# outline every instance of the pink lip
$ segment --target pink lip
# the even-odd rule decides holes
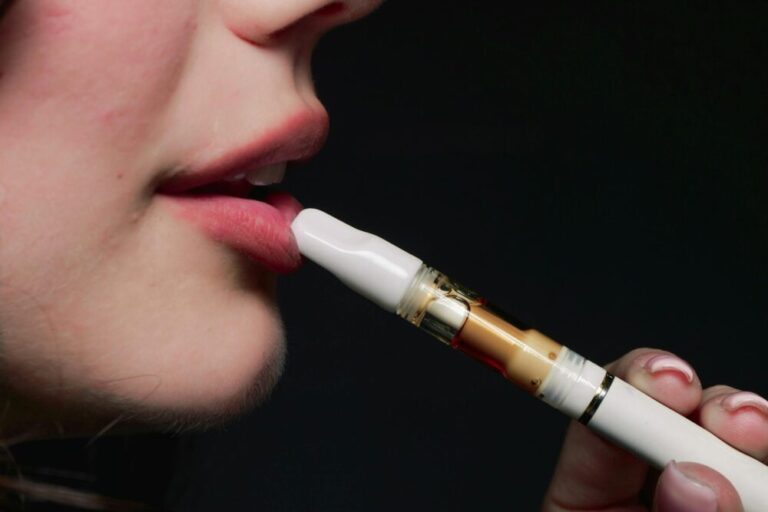
[[[279,128],[251,143],[245,145],[204,166],[194,166],[173,176],[159,187],[159,193],[181,217],[198,226],[211,238],[245,254],[272,271],[284,273],[296,270],[301,265],[301,257],[289,225],[303,207],[292,196],[282,193],[269,195],[264,202],[243,198],[238,188],[242,183],[217,183],[250,169],[255,169],[278,162],[308,159],[320,149],[327,136],[328,122],[326,113],[305,112],[291,118]],[[198,190],[201,186],[215,184],[212,190]]]
[[[289,225],[302,209],[299,202],[288,194],[278,193],[268,196],[265,202],[257,201],[233,196],[209,194],[191,195],[168,195],[163,197],[180,216],[200,228],[212,239],[247,255],[270,270],[280,273],[292,272],[300,267],[302,259]]]

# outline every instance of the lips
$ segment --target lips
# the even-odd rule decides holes
[[[198,227],[210,238],[243,253],[270,270],[281,273],[293,272],[301,265],[301,257],[289,225],[302,207],[294,198],[285,193],[269,194],[264,201],[245,198],[252,187],[243,176],[254,177],[263,172],[266,180],[272,179],[268,175],[279,163],[309,160],[322,146],[328,133],[328,121],[325,112],[306,111],[289,118],[281,125],[255,140],[244,144],[212,161],[187,166],[160,184],[158,192],[180,216]]]

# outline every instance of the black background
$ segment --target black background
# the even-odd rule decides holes
[[[765,371],[768,198],[768,5],[764,2],[537,2],[529,4],[480,2],[389,2],[370,18],[332,32],[320,43],[315,60],[316,85],[333,121],[329,144],[313,162],[292,170],[284,186],[308,206],[317,207],[403,247],[554,338],[602,365],[638,346],[658,346],[678,353],[693,364],[705,385],[724,383],[768,395]],[[85,449],[85,442],[39,443],[19,448],[22,461],[44,455],[48,463],[65,465],[87,453],[81,465],[96,470],[96,490],[161,503],[176,511],[243,511],[536,510],[551,476],[567,419],[513,387],[497,375],[356,296],[312,263],[298,273],[282,280],[280,295],[288,335],[289,359],[284,378],[267,404],[225,429],[202,434],[103,439]]]

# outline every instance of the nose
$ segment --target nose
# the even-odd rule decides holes
[[[220,8],[225,23],[233,33],[246,40],[258,45],[272,45],[290,34],[308,34],[317,36],[334,27],[364,17],[380,5],[383,0],[219,0]]]

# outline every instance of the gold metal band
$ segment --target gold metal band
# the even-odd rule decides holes
[[[607,371],[604,378],[592,399],[578,420],[582,424],[587,425],[601,404],[607,393],[615,377]]]

